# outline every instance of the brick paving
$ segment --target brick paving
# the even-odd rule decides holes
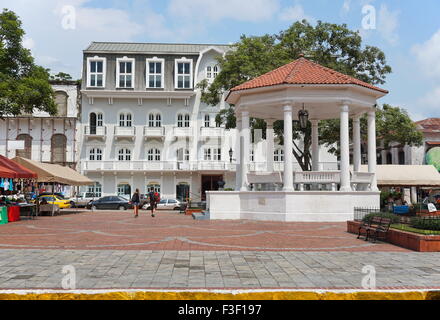
[[[345,232],[345,223],[328,223],[322,224],[239,221],[195,221],[190,217],[172,213],[160,213],[156,220],[144,213],[139,219],[134,219],[129,212],[97,212],[55,217],[42,217],[33,221],[23,221],[0,227],[0,289],[61,289],[62,270],[65,265],[74,265],[76,272],[76,289],[83,289],[288,289],[360,289],[364,275],[361,270],[366,266],[375,266],[377,275],[376,285],[378,289],[427,289],[440,288],[440,253],[416,253],[387,244],[370,244]]]

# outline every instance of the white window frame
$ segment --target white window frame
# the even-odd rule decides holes
[[[132,128],[133,126],[133,114],[129,112],[121,112],[118,116],[118,126],[122,128]],[[123,116],[123,119],[120,118]],[[130,116],[130,119],[127,117]],[[121,124],[121,123],[123,123],[122,127]],[[129,124],[131,125],[128,125]]]
[[[153,113],[155,112],[148,114],[148,127],[151,128],[161,128],[162,126],[162,114],[160,113]]]
[[[212,151],[212,157],[213,161],[222,161],[222,149],[220,148],[213,148]]]
[[[103,150],[100,148],[98,147],[94,148],[96,147],[89,149],[89,161],[102,161],[103,159]]]
[[[211,65],[210,65],[206,67],[206,78],[211,80],[212,78],[213,80],[213,69]]]
[[[92,88],[105,88],[106,86],[106,65],[107,59],[103,57],[94,56],[96,57],[91,57],[87,58],[87,87]],[[102,86],[92,86],[91,83],[91,78],[92,74],[91,69],[91,62],[102,62],[103,64],[102,77],[103,77],[102,82]],[[101,73],[96,72],[92,73],[97,75]]]
[[[205,114],[204,119],[204,127],[206,128],[210,128],[211,126],[211,116],[209,114]],[[208,123],[208,127],[207,125]]]
[[[136,64],[135,62],[135,58],[132,58],[125,57],[121,58],[117,58],[116,61],[116,88],[121,89],[134,89],[135,85],[135,68]],[[120,78],[121,74],[120,69],[120,65],[121,61],[126,63],[128,62],[132,63],[132,70],[131,74],[129,73],[124,73],[125,76],[130,75],[131,75],[132,80],[131,81],[131,85],[130,87],[124,86],[126,87],[121,87],[120,84]],[[126,78],[125,81],[126,83]]]
[[[118,161],[131,161],[132,157],[132,150],[128,148],[121,148],[119,149],[118,150]],[[122,160],[121,158],[122,155]],[[122,150],[122,154],[121,152]]]
[[[102,196],[102,184],[99,182],[95,182],[95,184],[90,186],[88,186],[87,191],[86,193],[90,193],[94,195],[94,198],[101,198]]]
[[[219,68],[218,65],[214,65],[212,68],[212,79],[214,79],[218,76],[219,72]]]
[[[279,163],[285,162],[284,161],[284,150],[281,148],[279,148],[274,151],[274,162]]]
[[[212,161],[212,152],[211,148],[205,148],[204,151],[204,161]]]
[[[191,126],[191,115],[187,113],[179,113],[177,116],[177,127],[180,128],[190,128]]]
[[[184,162],[190,161],[190,153],[189,149],[185,148],[178,148],[176,152],[177,161]]]
[[[165,65],[165,59],[161,59],[156,57],[150,59],[146,59],[146,88],[151,89],[162,89],[164,88],[165,76],[165,71],[164,73]],[[161,86],[159,87],[151,87],[150,84],[150,80],[149,82],[150,75],[158,76],[160,75],[161,77]],[[160,74],[158,73],[150,74],[150,69],[149,62],[154,63],[161,63],[161,72]]]
[[[152,148],[147,151],[147,160],[149,161],[156,162],[160,162],[162,158],[162,153],[160,149],[156,148]]]
[[[193,61],[192,59],[188,59],[184,57],[183,58],[175,60],[175,89],[182,89],[184,90],[193,89],[193,76],[194,78],[193,71]],[[178,67],[179,63],[189,63],[190,65],[190,75],[189,73],[190,79],[190,85],[187,89],[186,87],[180,88],[178,86],[178,78],[179,76],[178,71]],[[184,74],[184,76],[189,76],[186,74]]]

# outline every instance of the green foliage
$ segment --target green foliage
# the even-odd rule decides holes
[[[440,218],[428,218],[430,219],[417,217],[412,219],[411,220],[411,226],[417,229],[425,230],[440,231]]]
[[[391,219],[392,223],[392,224],[396,224],[400,222],[400,217],[394,214],[390,213],[373,213],[368,215],[367,215],[363,218],[363,222],[371,222],[375,217],[386,218]]]
[[[218,57],[220,73],[211,85],[202,86],[202,101],[211,105],[217,105],[221,100],[222,93],[249,80],[271,71],[296,59],[303,53],[309,59],[322,65],[372,84],[384,84],[386,77],[391,71],[391,67],[386,63],[385,54],[378,48],[369,46],[363,47],[361,37],[358,32],[349,30],[345,24],[340,25],[320,22],[313,26],[304,20],[294,23],[290,28],[274,35],[255,36],[251,37],[243,36],[224,57]],[[294,139],[304,138],[304,146],[295,146],[294,155],[304,170],[310,170],[310,161],[311,131],[309,127],[306,131],[299,130],[298,124],[294,124]],[[320,131],[320,137],[326,138],[323,142],[332,145],[339,140],[339,123],[334,121],[322,121]],[[232,105],[229,110],[223,112],[217,117],[217,121],[226,124],[226,128],[236,128],[234,109]],[[283,133],[283,121],[278,121],[274,126],[277,135],[282,141]],[[254,125],[262,125],[255,121]],[[337,147],[332,151],[337,152]],[[332,134],[327,136],[328,131]]]
[[[22,42],[24,34],[21,22],[14,12],[4,9],[0,16],[0,118],[9,115],[19,115],[25,113],[32,113],[35,109],[48,112],[53,115],[56,114],[57,109],[53,98],[54,93],[49,83],[49,72],[42,67],[35,64],[33,59],[29,50],[23,47]]]
[[[71,81],[73,79],[71,75],[63,72],[59,72],[58,74],[50,76],[50,80],[57,81]]]

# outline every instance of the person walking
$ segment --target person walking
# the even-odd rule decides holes
[[[155,217],[155,212],[157,208],[157,204],[158,200],[155,192],[154,189],[150,189],[149,196],[151,212],[152,212],[152,217]]]
[[[139,189],[136,189],[136,190],[132,197],[131,201],[133,205],[134,209],[135,218],[138,218],[139,214],[140,198],[140,194]]]

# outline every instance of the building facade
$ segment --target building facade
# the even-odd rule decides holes
[[[229,46],[221,45],[165,44],[100,43],[93,42],[84,52],[82,91],[82,106],[80,131],[80,172],[97,183],[83,191],[94,192],[97,196],[118,195],[128,196],[136,189],[145,194],[152,188],[160,192],[163,198],[190,198],[196,201],[205,200],[206,191],[217,190],[221,181],[225,181],[225,189],[235,189],[236,163],[235,151],[237,147],[236,132],[217,125],[215,119],[220,110],[227,107],[223,97],[222,102],[215,107],[204,104],[201,100],[201,92],[196,85],[203,80],[212,81],[220,71],[217,62],[217,57],[229,50]],[[265,141],[257,137],[250,153],[251,165],[256,172],[263,167],[267,159]],[[337,169],[337,159],[323,150],[323,167]],[[274,154],[275,168],[282,170],[283,160],[283,148],[277,144]]]
[[[41,162],[57,164],[70,167],[76,170],[78,159],[77,155],[78,147],[78,139],[77,132],[78,118],[80,111],[79,85],[73,81],[60,81],[51,83],[55,94],[55,98],[58,108],[58,112],[55,117],[43,112],[36,112],[31,115],[25,115],[14,117],[6,117],[0,121],[0,154],[10,158],[18,156]],[[24,141],[24,149],[17,147],[17,141]]]

